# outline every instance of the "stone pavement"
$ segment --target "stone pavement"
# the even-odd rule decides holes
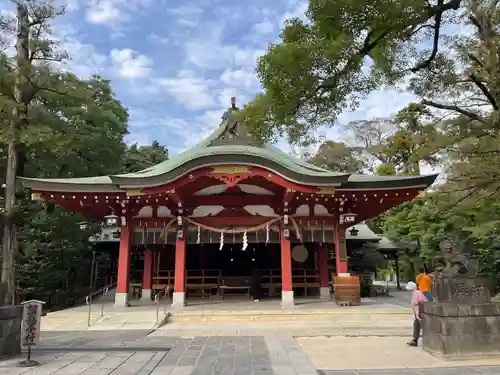
[[[378,337],[374,336],[356,337],[336,336],[332,337],[302,337],[295,339],[305,352],[312,363],[317,369],[328,370],[348,370],[355,369],[359,370],[384,369],[383,370],[407,368],[405,369],[420,368],[435,369],[447,367],[459,367],[459,371],[463,371],[467,367],[475,367],[487,365],[492,366],[500,366],[500,355],[495,357],[486,357],[456,361],[451,361],[436,357],[419,348],[406,346],[409,337]],[[438,374],[444,370],[436,370]]]
[[[461,367],[450,367],[449,363],[431,357],[417,348],[400,347],[405,339],[401,337],[386,338],[354,337],[317,338],[304,338],[294,339],[289,333],[269,332],[260,336],[185,336],[179,337],[164,335],[160,331],[142,330],[121,331],[62,331],[42,332],[41,342],[32,356],[42,364],[35,368],[20,368],[16,366],[22,357],[0,360],[0,375],[317,375],[377,375],[382,374],[405,375],[459,375],[500,374],[500,366],[481,366],[477,363],[461,363]],[[385,342],[385,347],[395,351],[392,356],[380,355]],[[337,371],[331,365],[346,366],[344,370]],[[394,369],[395,365],[400,365],[401,369]],[[336,346],[329,341],[335,339]]]
[[[270,335],[266,336],[232,336],[193,337],[149,336],[147,331],[120,331],[112,333],[108,331],[60,332],[44,332],[39,346],[33,358],[41,362],[41,367],[30,369],[15,367],[20,358],[0,361],[0,374],[5,375],[59,374],[64,375],[193,375],[317,375],[316,370],[300,347],[291,336]]]
[[[496,375],[500,374],[500,366],[483,366],[479,367],[458,367],[436,368],[405,369],[398,369],[390,370],[386,369],[380,370],[350,370],[326,371],[318,370],[318,375],[487,375]]]

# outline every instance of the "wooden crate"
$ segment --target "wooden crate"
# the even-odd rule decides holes
[[[334,284],[335,296],[335,300],[337,304],[341,305],[360,306],[360,280],[359,276],[333,276]]]

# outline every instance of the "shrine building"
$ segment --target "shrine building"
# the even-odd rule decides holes
[[[149,302],[156,293],[173,290],[172,307],[181,308],[192,298],[213,298],[243,291],[249,298],[249,278],[255,268],[259,269],[262,291],[265,296],[281,296],[282,307],[293,307],[294,295],[316,295],[320,298],[330,298],[329,269],[334,269],[337,276],[349,275],[348,259],[345,239],[346,229],[414,198],[433,183],[438,175],[418,176],[378,176],[332,172],[285,153],[270,145],[261,145],[253,140],[234,114],[238,110],[233,97],[232,105],[224,114],[217,130],[193,148],[173,158],[139,172],[117,175],[61,179],[20,178],[21,183],[32,190],[32,199],[60,205],[89,217],[117,221],[120,240],[117,263],[115,306],[128,307],[131,289],[131,253],[143,252],[141,298]]]

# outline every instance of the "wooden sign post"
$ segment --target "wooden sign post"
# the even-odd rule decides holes
[[[27,359],[20,362],[18,366],[25,367],[39,366],[39,362],[31,359],[31,354],[32,346],[36,346],[39,342],[41,321],[42,307],[45,302],[36,300],[30,300],[22,303],[23,307],[23,314],[21,336],[21,343],[22,347],[27,347],[28,350]]]

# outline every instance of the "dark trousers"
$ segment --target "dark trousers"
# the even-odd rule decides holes
[[[256,284],[252,285],[251,291],[252,293],[252,297],[255,299],[261,299],[262,290],[261,287],[260,283],[258,284]]]
[[[420,337],[421,325],[419,320],[415,318],[413,324],[413,333],[412,342],[417,343]]]

